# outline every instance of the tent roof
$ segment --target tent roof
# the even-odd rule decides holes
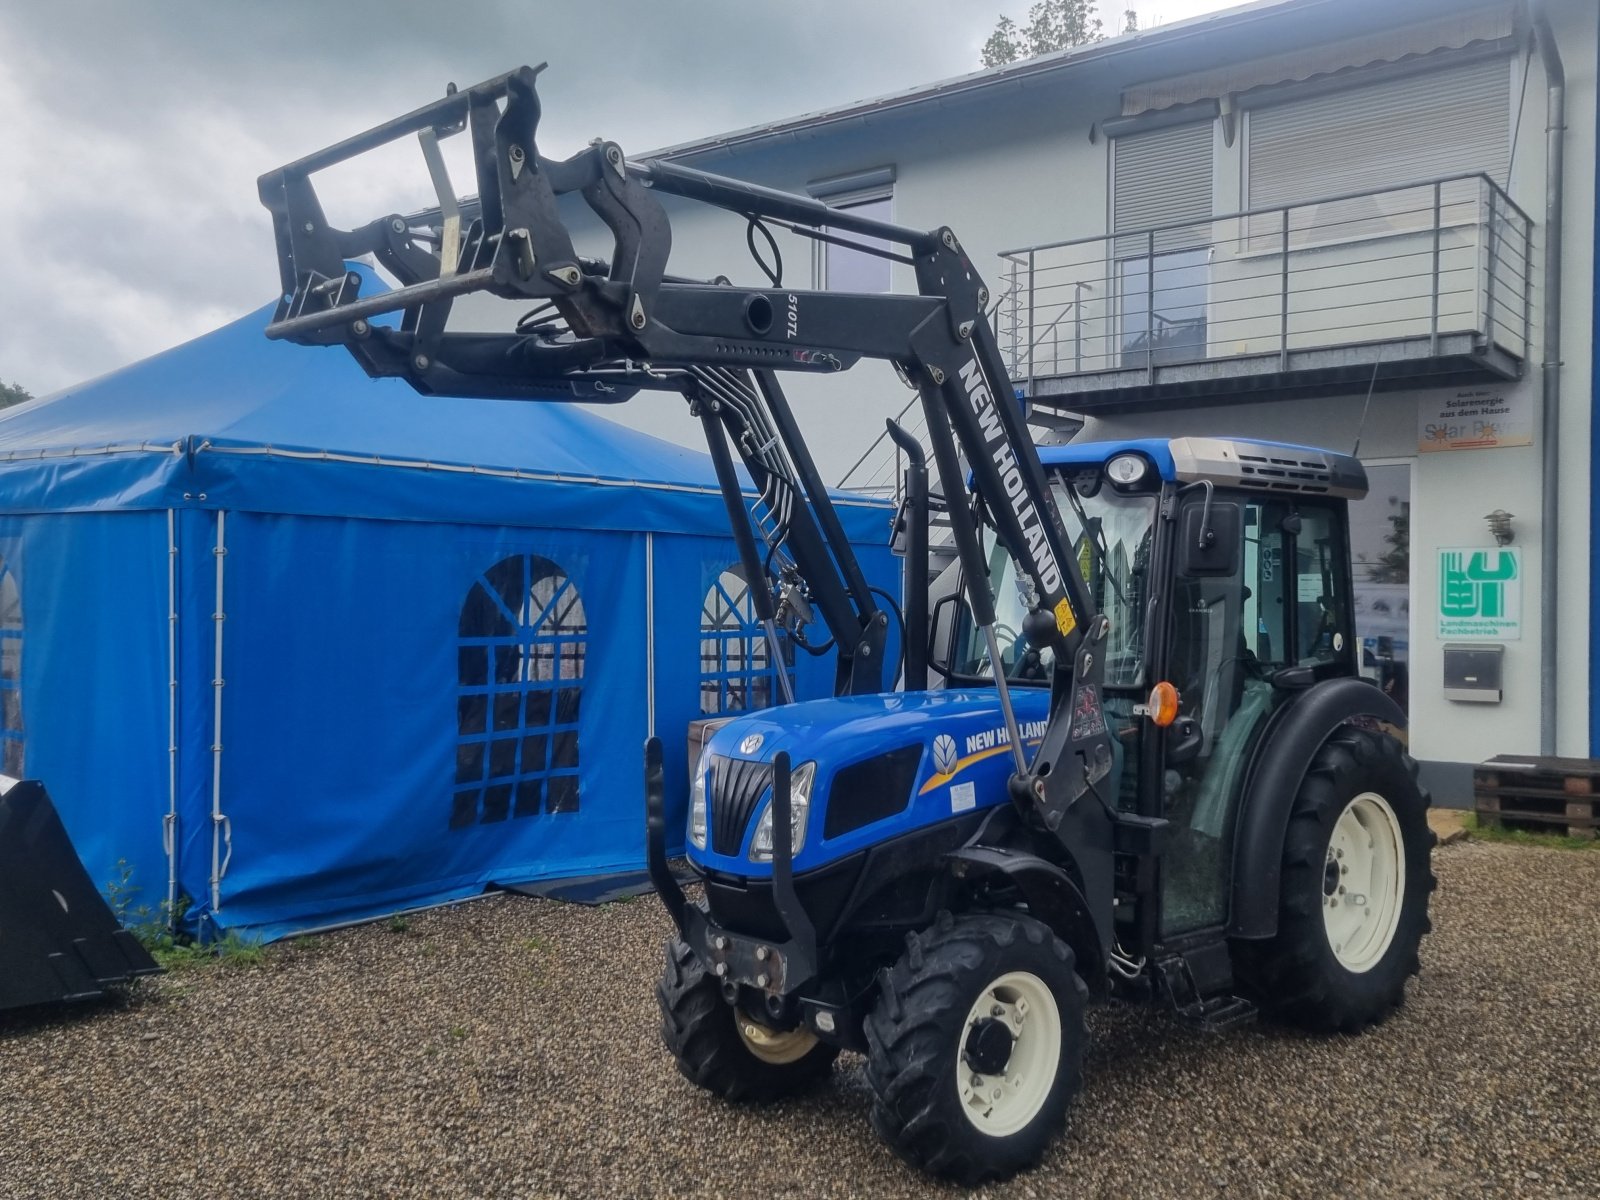
[[[484,400],[420,395],[401,379],[370,379],[343,348],[310,348],[270,341],[262,334],[272,311],[267,307],[195,340],[77,387],[0,412],[0,508],[12,512],[184,507],[521,525],[673,530],[726,534],[726,519],[709,456],[623,427],[578,404]],[[870,510],[872,540],[883,537],[881,503],[850,496],[841,505],[847,529],[858,536],[850,511]]]

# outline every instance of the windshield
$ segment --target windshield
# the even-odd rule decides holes
[[[1052,478],[1053,492],[1071,551],[1088,584],[1094,602],[1110,621],[1104,681],[1107,688],[1137,688],[1145,685],[1143,609],[1146,595],[1156,497],[1152,495],[1124,495],[1103,484],[1090,496],[1073,495],[1067,482],[1057,475]],[[996,606],[996,636],[1006,677],[1017,682],[1048,681],[1053,663],[1053,650],[1030,646],[1021,632],[1031,587],[993,532],[986,526],[982,534]],[[967,676],[993,677],[985,635],[967,619],[959,647],[956,669]],[[1083,520],[1072,500],[1081,503]]]

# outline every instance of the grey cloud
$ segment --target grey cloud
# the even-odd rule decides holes
[[[288,0],[252,4],[167,0],[136,3],[54,0],[6,6],[0,17],[0,100],[11,113],[1,149],[7,182],[0,235],[0,376],[43,393],[159,350],[264,302],[276,287],[270,227],[254,196],[257,174],[440,94],[446,80],[469,84],[524,62],[551,61],[543,83],[546,153],[567,154],[595,135],[612,137],[634,152],[840,103],[971,70],[999,4],[933,0],[910,3],[612,0],[567,3],[503,0],[468,3]],[[352,181],[360,203],[387,177]]]

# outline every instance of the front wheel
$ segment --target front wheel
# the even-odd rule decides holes
[[[883,977],[880,997],[866,1024],[868,1046],[867,1077],[874,1096],[871,1121],[882,1138],[910,1165],[969,1186],[1010,1175],[1035,1163],[1063,1124],[1067,1108],[1080,1087],[1086,1033],[1084,1014],[1087,989],[1075,972],[1072,951],[1040,923],[1019,913],[942,916],[933,928],[909,938],[906,953]]]
[[[760,1024],[725,1001],[719,985],[680,937],[667,943],[666,961],[656,994],[662,1015],[662,1036],[681,1073],[693,1083],[731,1102],[769,1102],[806,1090],[826,1078],[839,1052],[803,1027],[781,1032]]]
[[[1268,941],[1237,943],[1236,964],[1250,991],[1267,1012],[1307,1029],[1352,1032],[1381,1021],[1403,1002],[1406,979],[1418,972],[1420,939],[1429,931],[1428,904],[1435,882],[1431,869],[1431,852],[1435,839],[1427,823],[1428,794],[1417,784],[1415,765],[1391,737],[1349,727],[1336,733],[1320,750],[1296,797],[1285,839],[1277,935]]]

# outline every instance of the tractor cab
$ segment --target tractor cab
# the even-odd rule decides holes
[[[1104,709],[1114,737],[1111,790],[1121,811],[1166,819],[1169,825],[1156,930],[1164,938],[1221,925],[1227,916],[1230,837],[1250,756],[1275,708],[1324,679],[1358,676],[1349,566],[1347,501],[1366,495],[1365,471],[1351,456],[1303,447],[1241,439],[1179,438],[1077,443],[1040,449],[1069,544],[1099,609],[1111,622],[1104,655]],[[1032,646],[1020,630],[1028,607],[1027,584],[991,529],[984,539],[996,603],[1000,669],[1013,685],[1048,686],[1051,650]],[[959,579],[942,580],[959,611],[943,628],[930,660],[954,684],[992,683],[994,669],[985,638],[960,600]]]

